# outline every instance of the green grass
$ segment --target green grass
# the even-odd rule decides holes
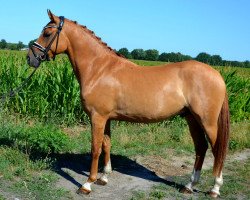
[[[131,61],[141,66],[150,66],[163,65],[168,63],[166,62],[158,61],[154,61],[140,60],[135,60],[131,59]]]
[[[112,153],[126,156],[145,155],[160,155],[167,158],[167,153],[166,149],[170,148],[175,150],[176,153],[185,149],[185,151],[193,152],[193,147],[192,140],[187,127],[186,123],[183,119],[179,118],[173,121],[167,121],[163,123],[147,124],[134,124],[122,122],[118,123],[112,129]],[[182,144],[181,146],[176,144]]]
[[[45,124],[36,121],[34,125],[30,125],[24,122],[13,122],[14,119],[13,116],[8,116],[6,113],[3,117],[2,113],[0,116],[0,123],[1,127],[0,132],[0,141],[1,141],[0,145],[6,145],[18,148],[19,149],[27,154],[38,155],[42,154],[47,155],[51,153],[61,153],[59,152],[70,150],[72,145],[70,138],[57,127],[51,124]]]
[[[54,187],[58,177],[54,172],[49,171],[52,161],[48,159],[38,160],[34,161],[30,159],[28,155],[21,152],[18,149],[2,146],[0,148],[0,173],[2,177],[0,179],[0,187],[2,191],[6,194],[17,197],[21,199],[59,199],[62,197],[66,198],[69,197],[66,190],[59,188]],[[0,198],[4,199],[4,196],[0,196]],[[5,196],[8,200],[10,196]]]
[[[226,199],[230,200],[237,199],[246,199],[244,200],[250,199],[250,193],[249,188],[250,184],[249,180],[250,174],[250,158],[246,161],[236,161],[232,163],[226,164],[223,177],[224,179],[224,183],[220,190],[222,199]],[[148,200],[165,199],[163,198],[172,199],[212,199],[205,194],[211,189],[214,183],[214,179],[212,175],[211,177],[212,172],[211,170],[203,171],[200,179],[200,183],[194,188],[200,191],[193,194],[188,195],[180,193],[176,187],[173,187],[166,184],[157,184],[156,186],[152,187],[150,191],[146,192],[142,191],[134,191],[130,200]],[[173,181],[178,184],[185,185],[190,176],[186,175],[184,176],[180,176],[172,177]]]
[[[243,122],[231,123],[231,128],[229,144],[229,149],[233,152],[237,150],[242,150],[246,148],[250,148],[250,122],[248,121],[241,121]]]
[[[74,76],[69,62],[66,56],[58,56],[55,62],[47,62],[42,65],[25,89],[14,98],[9,99],[0,105],[0,190],[4,187],[4,192],[10,194],[17,194],[17,197],[29,199],[47,199],[53,196],[54,199],[69,198],[66,191],[53,187],[57,180],[57,176],[50,170],[54,160],[49,159],[51,153],[89,153],[91,146],[91,137],[89,120],[81,107],[79,95],[79,86]],[[178,116],[168,121],[152,124],[135,124],[123,122],[112,122],[112,154],[125,156],[130,158],[140,155],[158,155],[164,158],[168,158],[168,149],[172,149],[175,154],[194,155],[194,146],[186,122]],[[250,147],[250,125],[249,121],[250,113],[250,69],[216,67],[222,74],[226,81],[228,90],[232,125],[229,147],[230,153]],[[20,84],[31,71],[26,64],[25,53],[16,51],[0,51],[0,93],[6,92]],[[249,164],[236,163],[228,167],[228,174],[224,177],[231,183],[222,190],[227,198],[234,198],[229,194],[231,189],[236,194],[249,195],[243,186],[249,184],[243,181],[250,174],[243,170],[249,168]],[[171,187],[160,184],[147,193],[136,190],[132,199],[163,199],[170,196],[177,199],[183,199],[184,196]],[[201,189],[213,183],[210,172],[204,172],[205,181],[201,182]],[[160,65],[164,62],[141,61],[132,60],[138,64],[144,66]],[[241,172],[238,183],[233,183],[233,173],[238,167]],[[176,182],[183,183],[190,178],[186,177],[176,177]],[[79,123],[85,124],[82,128],[78,130]],[[0,194],[0,200],[8,197]],[[210,174],[206,179],[206,173]],[[204,198],[198,194],[198,198]]]

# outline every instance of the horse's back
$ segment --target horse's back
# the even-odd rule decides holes
[[[186,61],[184,62],[174,63],[160,66],[150,67],[141,67],[135,66],[125,67],[116,77],[120,82],[118,91],[119,94],[117,100],[117,114],[126,117],[130,117],[134,119],[138,118],[142,118],[142,120],[155,121],[167,118],[180,112],[185,108],[190,108],[195,110],[198,102],[199,109],[207,103],[201,102],[207,98],[211,99],[213,95],[220,96],[220,94],[223,89],[224,82],[219,73],[208,65],[195,61]]]

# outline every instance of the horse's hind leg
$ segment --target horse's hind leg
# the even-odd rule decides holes
[[[193,191],[193,186],[198,183],[200,176],[200,174],[205,156],[208,146],[207,141],[205,137],[205,134],[201,126],[197,121],[194,116],[190,113],[187,117],[186,115],[186,119],[188,123],[190,131],[195,147],[196,157],[194,166],[193,171],[191,176],[190,181],[181,191],[181,192],[186,193],[192,193]]]
[[[112,172],[111,161],[110,155],[111,143],[111,135],[110,124],[110,120],[108,120],[105,127],[103,143],[102,142],[102,147],[104,154],[104,167],[102,176],[97,180],[96,184],[102,185],[106,185],[108,181],[108,175]]]
[[[212,126],[212,124],[202,123],[204,124],[204,128],[207,134],[207,136],[209,140],[210,144],[212,148],[212,152],[214,156],[215,161],[214,162],[214,166],[216,162],[219,162],[216,159],[216,154],[217,154],[216,150],[216,146],[217,134],[218,128],[217,123],[214,122]],[[220,195],[220,191],[219,193],[220,188],[223,184],[222,170],[219,170],[221,171],[217,174],[215,174],[215,180],[214,185],[209,194],[211,197],[216,198]]]

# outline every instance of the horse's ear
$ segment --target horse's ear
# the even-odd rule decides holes
[[[55,19],[55,16],[48,8],[47,11],[48,15],[52,22],[53,21],[54,23]]]

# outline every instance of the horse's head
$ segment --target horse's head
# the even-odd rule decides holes
[[[64,21],[64,17],[58,17],[53,14],[49,9],[48,11],[48,15],[51,21],[44,27],[41,34],[37,40],[37,41],[33,43],[29,50],[27,57],[27,61],[30,66],[38,68],[40,64],[43,61],[48,60],[48,61],[55,57],[58,54],[65,52],[67,48],[67,39],[65,34],[63,30]]]

